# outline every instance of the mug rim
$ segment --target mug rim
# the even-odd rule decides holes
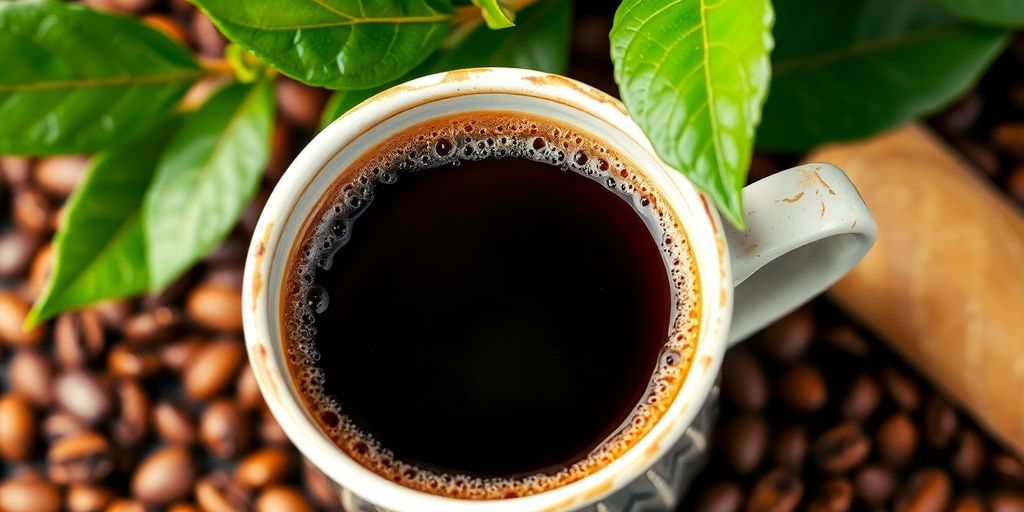
[[[260,217],[247,254],[243,282],[243,324],[247,349],[256,380],[270,411],[288,437],[306,458],[338,485],[375,504],[394,511],[456,510],[499,512],[518,510],[560,511],[574,509],[596,501],[627,485],[663,456],[691,424],[711,390],[723,357],[732,309],[733,290],[728,249],[721,220],[708,198],[658,158],[649,142],[618,100],[592,87],[558,75],[512,68],[474,68],[430,75],[393,87],[363,102],[324,129],[297,156],[274,189]],[[288,250],[296,240],[282,237],[286,221],[299,215],[306,219],[313,208],[296,211],[298,201],[320,172],[333,173],[332,181],[344,169],[327,169],[332,158],[375,126],[398,114],[442,100],[473,97],[482,94],[520,96],[557,103],[581,111],[612,127],[640,151],[621,153],[630,161],[645,160],[642,169],[679,220],[693,254],[700,283],[700,330],[693,359],[680,389],[659,421],[635,444],[610,463],[579,480],[548,491],[509,499],[475,500],[445,497],[402,486],[362,466],[334,445],[320,429],[298,398],[284,354],[280,336],[269,319],[280,314],[278,295],[270,293],[274,279],[281,280],[284,264],[274,257],[284,245]],[[360,151],[370,150],[379,139]]]

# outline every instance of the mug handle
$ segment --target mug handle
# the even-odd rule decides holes
[[[811,163],[780,172],[749,185],[743,189],[743,202],[746,212],[747,230],[742,232],[726,224],[725,231],[732,262],[732,273],[735,287],[733,317],[728,342],[731,346],[824,291],[852,268],[871,249],[877,234],[877,226],[861,196],[844,172],[835,166],[827,163]]]

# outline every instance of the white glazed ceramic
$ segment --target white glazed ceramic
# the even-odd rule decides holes
[[[274,190],[261,217],[250,248],[244,276],[243,313],[246,342],[257,382],[274,417],[306,458],[340,486],[381,510],[404,512],[488,512],[577,510],[598,503],[598,510],[631,509],[605,505],[610,496],[636,480],[681,442],[711,393],[726,347],[824,290],[864,255],[875,238],[876,226],[858,193],[840,170],[828,164],[807,165],[775,175],[744,189],[749,231],[741,234],[723,226],[711,203],[684,178],[661,162],[640,130],[617,100],[591,87],[563,77],[519,69],[481,68],[433,75],[408,82],[384,92],[359,105],[324,130],[297,157]],[[380,477],[349,458],[322,433],[304,409],[290,380],[282,350],[279,305],[286,259],[304,221],[321,194],[360,154],[405,128],[442,115],[488,110],[522,112],[550,117],[595,135],[630,160],[646,174],[681,222],[695,256],[702,293],[700,331],[694,363],[680,391],[661,420],[637,444],[618,459],[584,479],[542,494],[503,500],[472,501],[439,497],[407,488]]]

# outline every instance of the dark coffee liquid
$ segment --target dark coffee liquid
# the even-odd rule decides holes
[[[651,394],[657,371],[681,363],[682,351],[667,348],[676,302],[665,242],[651,235],[659,220],[644,217],[616,182],[610,184],[568,167],[567,158],[583,168],[592,157],[594,171],[612,165],[581,150],[568,155],[563,147],[542,162],[536,154],[470,159],[430,168],[420,160],[398,160],[378,167],[378,182],[340,199],[335,216],[320,223],[320,232],[332,234],[321,246],[317,264],[305,268],[306,321],[317,356],[310,360],[320,379],[310,397],[321,423],[329,429],[346,424],[336,435],[341,446],[403,466],[402,480],[422,473],[465,482],[513,482],[558,473],[591,456],[628,425]],[[437,158],[461,151],[459,137],[440,134],[424,144]],[[536,151],[553,142],[513,133],[511,138]],[[516,152],[516,143],[497,139],[493,146]],[[529,494],[520,487],[504,495]]]

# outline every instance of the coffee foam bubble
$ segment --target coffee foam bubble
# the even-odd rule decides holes
[[[478,112],[433,120],[411,128],[377,147],[346,170],[320,202],[305,229],[299,252],[290,259],[282,305],[287,357],[291,372],[309,412],[326,434],[348,455],[373,472],[404,486],[437,495],[468,499],[497,499],[531,495],[560,487],[587,476],[610,463],[638,442],[664,414],[680,388],[691,365],[699,327],[699,290],[694,259],[675,215],[665,207],[647,177],[634,171],[634,166],[589,135],[568,129],[556,121],[516,113]],[[433,168],[489,158],[525,158],[550,164],[568,172],[575,172],[601,183],[634,206],[658,242],[669,274],[675,306],[667,339],[644,398],[621,426],[586,457],[558,471],[507,478],[489,478],[439,472],[402,461],[367,433],[362,431],[344,414],[344,406],[324,392],[325,372],[316,365],[320,358],[315,344],[316,316],[326,310],[330,300],[326,290],[313,282],[317,269],[330,269],[335,254],[348,240],[360,214],[372,203],[376,187],[395,183],[404,173],[427,172]]]

